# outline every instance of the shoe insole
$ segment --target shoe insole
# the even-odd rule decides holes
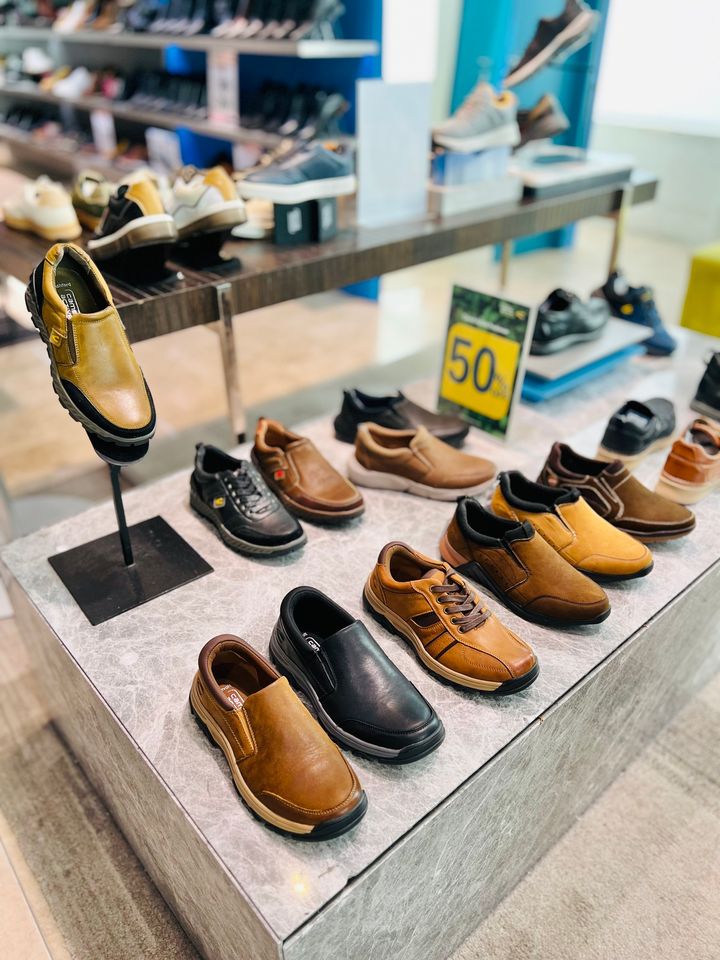
[[[104,299],[85,273],[68,258],[64,257],[56,269],[55,284],[58,294],[65,304],[71,314],[80,313],[95,313],[107,305]]]

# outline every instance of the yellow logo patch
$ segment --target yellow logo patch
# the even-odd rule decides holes
[[[225,504],[225,497],[221,496],[213,498],[213,507],[218,509],[223,507]]]

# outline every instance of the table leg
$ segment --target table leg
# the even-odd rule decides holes
[[[222,355],[229,415],[233,432],[237,437],[239,442],[244,442],[246,434],[246,416],[242,399],[235,341],[233,330],[233,316],[231,287],[230,283],[222,283],[216,289],[218,308],[220,346]]]
[[[620,250],[626,227],[628,212],[632,202],[633,192],[632,184],[628,183],[623,185],[621,192],[621,201],[618,210],[612,215],[615,223],[608,268],[608,276],[618,269],[618,265]]]
[[[501,244],[500,278],[500,288],[504,291],[507,285],[509,270],[509,266],[512,253],[512,241],[508,240]]]

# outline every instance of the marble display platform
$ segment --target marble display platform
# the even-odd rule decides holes
[[[356,830],[334,841],[312,844],[278,836],[256,821],[237,797],[226,764],[193,724],[186,702],[198,652],[208,638],[222,632],[238,633],[265,653],[282,596],[299,583],[317,586],[362,618],[361,587],[382,545],[399,538],[432,556],[454,505],[367,490],[367,515],[343,530],[306,526],[309,544],[299,554],[273,561],[255,561],[232,554],[187,504],[188,470],[126,496],[129,523],[160,513],[214,568],[213,574],[98,626],[90,626],[46,561],[48,556],[113,530],[113,512],[109,503],[11,544],[1,553],[19,622],[51,701],[58,726],[171,907],[208,960],[386,960],[439,960],[449,954],[720,664],[716,598],[720,589],[720,515],[717,496],[697,505],[698,528],[691,537],[654,548],[655,568],[649,578],[609,588],[613,611],[604,624],[562,632],[522,622],[492,600],[492,608],[536,648],[542,668],[536,684],[520,694],[497,699],[446,686],[424,671],[406,645],[371,622],[369,626],[386,651],[434,705],[446,725],[447,739],[434,755],[400,768],[350,756],[370,799],[368,813]],[[676,360],[639,359],[568,396],[518,411],[512,441],[506,446],[473,431],[467,449],[492,457],[500,468],[518,468],[535,477],[553,440],[563,437],[582,453],[594,453],[608,415],[627,397],[676,396],[679,426],[683,426],[711,339],[683,332]],[[334,439],[327,419],[304,427],[331,461],[342,468],[351,450]],[[644,462],[637,475],[653,484],[664,460],[661,453]],[[426,383],[413,392],[416,399],[434,402],[434,387]]]

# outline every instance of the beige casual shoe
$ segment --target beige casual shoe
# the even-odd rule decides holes
[[[365,423],[358,426],[354,454],[349,463],[348,472],[351,480],[361,486],[407,492],[437,500],[453,501],[460,495],[475,495],[481,492],[491,483],[497,467],[490,461],[459,451],[434,436],[422,425],[415,430],[392,430],[373,423]]]
[[[446,563],[426,557],[400,542],[391,542],[383,548],[364,588],[364,602],[370,613],[388,629],[410,642],[423,665],[440,677],[455,684],[477,690],[499,694],[515,692],[531,684],[539,673],[538,661],[531,647],[519,638],[491,613],[478,593]]]
[[[71,201],[71,197],[61,185],[52,181],[47,176],[41,176],[37,180],[28,182],[17,199],[4,204],[4,215],[6,224],[13,229],[34,233],[43,239],[56,242],[73,240],[81,236],[82,230]]]

